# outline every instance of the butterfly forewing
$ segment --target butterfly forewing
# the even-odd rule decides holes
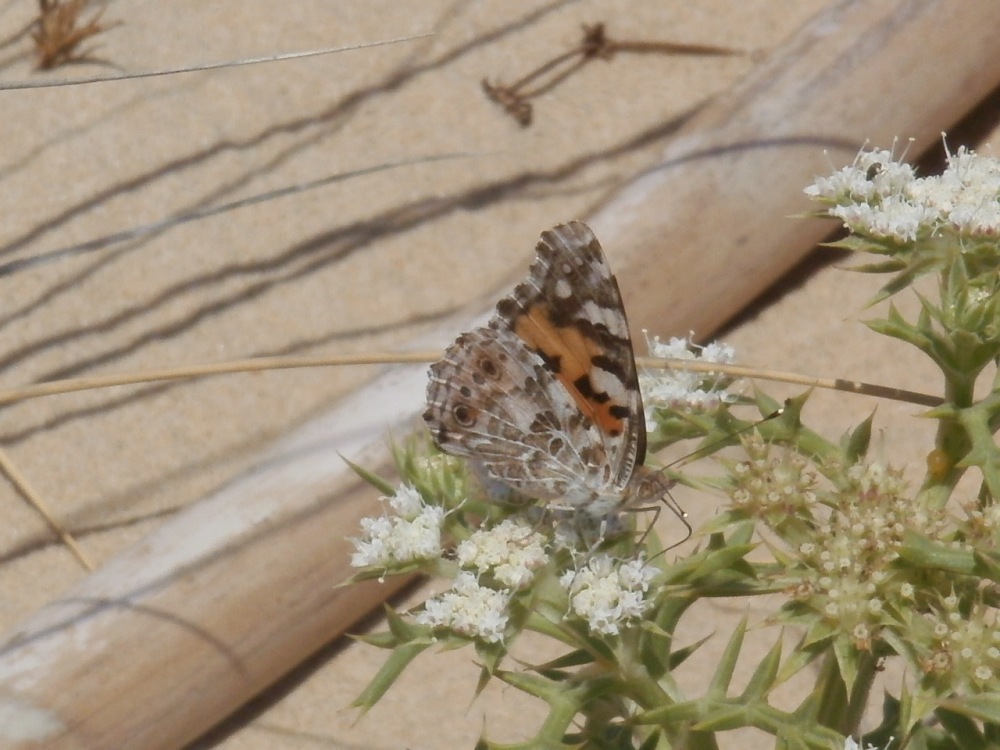
[[[570,222],[543,233],[527,280],[516,287],[510,296],[500,301],[491,325],[508,326],[535,355],[539,356],[576,403],[577,407],[596,425],[605,444],[617,488],[624,488],[635,466],[645,459],[645,426],[630,335],[618,284],[592,231],[582,222]]]

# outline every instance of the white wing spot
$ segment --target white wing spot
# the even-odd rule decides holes
[[[627,403],[628,399],[627,391],[620,379],[611,373],[604,370],[599,367],[594,367],[590,373],[590,379],[595,391],[607,393],[616,404],[623,404]]]
[[[604,322],[607,326],[610,333],[620,338],[625,339],[629,338],[628,328],[623,317],[617,314],[609,314],[609,311],[592,300],[588,300],[583,303],[582,308],[583,314],[587,320]]]

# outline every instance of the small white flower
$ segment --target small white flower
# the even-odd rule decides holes
[[[621,624],[642,616],[653,604],[644,597],[657,572],[654,567],[645,565],[641,560],[622,561],[616,560],[605,554],[592,556],[584,568],[578,571],[569,571],[560,578],[560,583],[570,595],[570,609],[574,614],[587,620],[592,632],[608,635],[618,635]]]
[[[464,568],[474,568],[481,573],[492,572],[497,581],[512,589],[519,589],[530,583],[536,570],[545,565],[549,558],[545,546],[545,537],[533,530],[531,526],[523,520],[506,519],[495,527],[478,529],[470,538],[460,543],[456,550],[457,562]]]
[[[890,150],[860,150],[853,163],[825,177],[819,177],[803,191],[811,197],[843,205],[847,203],[877,203],[886,196],[898,195],[916,179],[912,167],[897,159]]]
[[[435,628],[441,627],[450,629],[463,636],[478,638],[486,642],[501,642],[509,617],[508,611],[509,593],[480,586],[476,577],[472,572],[462,571],[456,578],[450,590],[425,602],[424,609],[415,616],[417,623]]]
[[[645,593],[648,589],[650,584],[655,578],[658,572],[655,567],[646,565],[639,559],[633,559],[626,562],[618,568],[618,574],[619,580],[623,587],[632,590],[638,590]]]
[[[647,408],[646,413],[647,426],[649,430],[655,429],[655,406],[666,406],[672,408],[712,409],[736,399],[733,395],[725,391],[729,379],[715,373],[701,373],[665,369],[640,373],[640,385]],[[687,360],[728,364],[735,361],[735,349],[723,343],[714,342],[702,347],[691,342],[689,338],[673,337],[664,342],[657,336],[650,338],[647,332],[646,337],[650,355],[657,358]]]
[[[361,568],[371,567],[384,568],[406,563],[437,558],[442,554],[441,537],[441,527],[445,514],[442,508],[425,505],[417,492],[406,486],[400,488],[392,498],[382,498],[400,515],[389,517],[364,518],[360,521],[363,536],[349,540],[356,546],[351,559],[351,566]]]
[[[387,500],[397,515],[405,519],[411,520],[417,517],[421,512],[424,506],[423,499],[416,489],[408,485],[401,485],[393,496]]]
[[[867,236],[890,239],[900,242],[913,242],[922,228],[931,228],[936,224],[937,213],[923,205],[911,202],[900,196],[891,196],[877,205],[864,203],[833,206],[829,211],[829,215],[840,219],[850,231]]]
[[[848,201],[867,201],[874,196],[874,185],[869,181],[865,171],[853,164],[838,170],[828,176],[817,177],[812,184],[805,188],[804,192],[811,197],[837,203]]]

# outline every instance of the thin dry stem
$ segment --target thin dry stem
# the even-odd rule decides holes
[[[272,370],[335,366],[416,363],[434,362],[442,356],[441,351],[414,351],[355,354],[324,357],[280,357],[237,360],[219,363],[53,381],[0,390],[0,405],[56,394],[124,385],[191,379],[215,375]],[[637,358],[638,366],[725,374],[730,376],[767,380],[868,395],[933,407],[943,402],[941,398],[901,389],[841,379],[819,378],[790,373],[727,364],[653,358]],[[89,571],[93,566],[70,534],[60,525],[46,504],[4,452],[0,448],[0,469],[45,519],[68,548]]]
[[[73,537],[58,521],[40,494],[36,491],[2,448],[0,448],[0,469],[28,502],[36,509],[58,536],[62,542],[78,560],[86,570],[92,571],[96,568],[77,543]]]
[[[442,351],[383,352],[337,355],[322,357],[277,357],[236,360],[211,364],[50,381],[0,390],[0,405],[8,404],[49,395],[115,386],[174,380],[183,380],[215,375],[271,370],[354,365],[429,363],[441,358]],[[793,373],[728,364],[644,357],[637,357],[636,362],[641,367],[724,374],[734,377],[773,381],[871,396],[932,407],[940,405],[943,401],[940,397],[892,387],[837,378],[821,378]]]
[[[0,91],[59,87],[155,77],[273,62],[298,59],[381,46],[425,38],[432,34],[419,34],[417,35],[379,41],[296,52],[286,53],[228,61],[214,62],[168,69],[81,78],[54,80],[11,81],[0,83]]]
[[[734,377],[785,383],[871,396],[884,399],[901,401],[929,407],[940,406],[943,402],[942,397],[892,387],[838,378],[823,378],[787,372],[736,365],[645,357],[637,357],[636,361],[639,366],[645,367],[709,373],[720,373]]]

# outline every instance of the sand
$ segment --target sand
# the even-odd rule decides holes
[[[762,51],[775,47],[824,4],[817,1],[677,4],[590,2],[563,3],[199,2],[147,3],[122,0],[109,4],[105,19],[123,23],[92,40],[94,62],[61,67],[38,80],[159,69],[428,33],[435,35],[390,46],[314,58],[115,83],[0,93],[5,126],[0,155],[5,212],[0,263],[55,254],[48,262],[5,274],[0,309],[0,382],[4,388],[41,380],[269,355],[331,353],[406,348],[448,316],[522,275],[540,230],[586,213],[656,156],[663,141],[619,146],[730,86],[754,66],[753,57],[627,56],[592,64],[535,101],[533,125],[523,129],[481,93],[482,77],[510,82],[578,42],[580,24],[604,20],[615,37],[705,43]],[[135,543],[168,517],[248,471],[267,447],[371,377],[372,370],[344,368],[219,377],[180,384],[129,386],[38,399],[4,409],[1,445],[98,565]],[[467,652],[425,656],[362,721],[343,709],[382,663],[380,651],[340,641],[200,746],[242,750],[281,747],[469,747],[485,725],[491,737],[512,739],[543,716],[537,704],[493,687],[469,707],[478,671]],[[724,333],[747,363],[933,390],[937,380],[898,347],[889,349],[859,323],[880,280],[846,273],[817,258],[801,268]],[[4,483],[0,623],[7,631],[86,574],[18,493]],[[197,210],[355,170],[427,159],[149,232],[132,240],[94,242]],[[835,435],[872,411],[874,401],[818,394],[814,417]],[[7,46],[2,80],[33,79],[28,38]],[[1,38],[10,38],[32,18],[33,4],[7,2],[0,11]],[[901,449],[886,438],[886,453],[918,464],[927,448],[927,427]],[[879,428],[912,418],[912,405],[878,404]],[[696,520],[713,512],[706,499],[680,496]],[[975,136],[989,140],[993,113],[986,112]],[[92,241],[94,248],[70,254],[60,252]]]

